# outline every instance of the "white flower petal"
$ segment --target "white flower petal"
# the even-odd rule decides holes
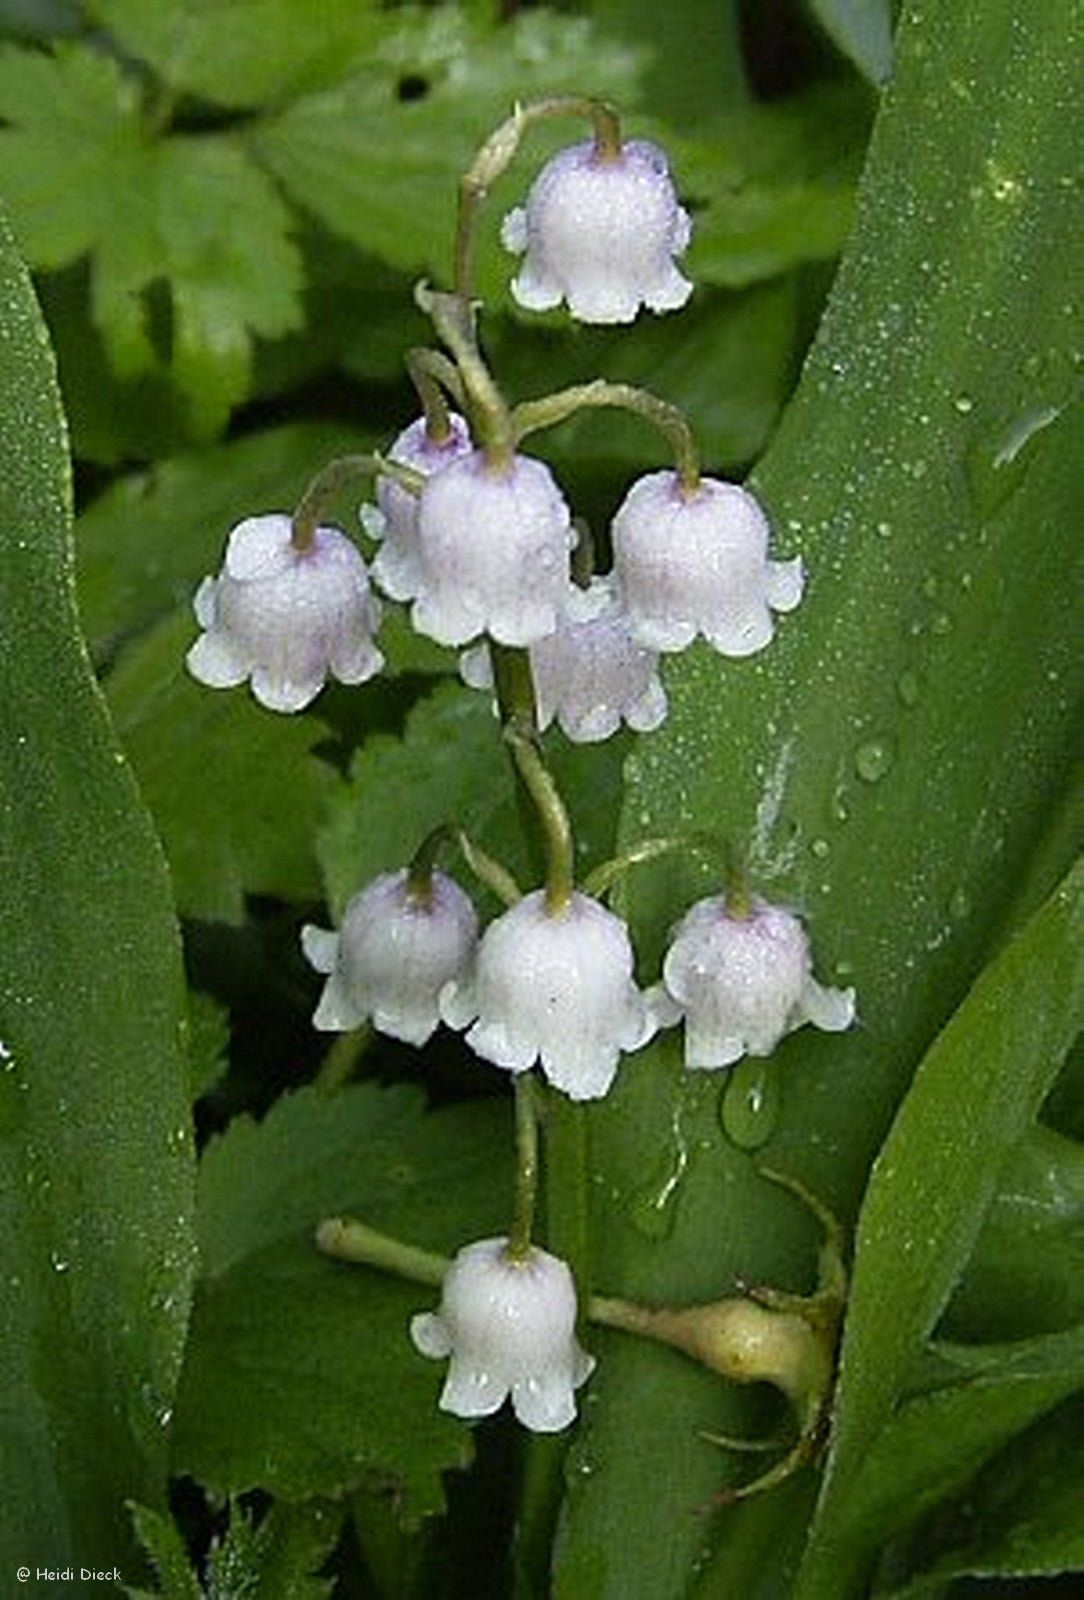
[[[607,324],[632,322],[643,304],[656,311],[674,310],[686,302],[693,287],[675,268],[672,257],[682,252],[689,240],[689,218],[679,205],[662,151],[648,141],[625,142],[619,153],[600,155],[592,140],[563,150],[546,164],[532,186],[525,206],[508,214],[502,228],[502,242],[510,251],[527,253],[511,288],[516,300],[530,310],[546,310],[566,298],[571,315],[584,322]]]
[[[380,614],[369,592],[367,571],[355,547],[336,528],[316,528],[309,546],[301,551],[292,544],[290,518],[277,514],[246,520],[231,531],[223,573],[200,584],[195,600],[196,617],[205,630],[185,658],[191,674],[212,687],[232,687],[249,677],[255,697],[268,708],[286,713],[301,710],[317,696],[329,673],[351,683],[364,681],[381,668],[383,658],[371,639]]]
[[[187,670],[198,681],[211,688],[233,688],[246,680],[248,673],[247,665],[234,646],[227,640],[213,633],[207,633],[199,637],[188,651],[185,658]]]
[[[614,580],[637,639],[653,649],[670,652],[685,649],[699,633],[724,655],[738,657],[754,654],[770,642],[774,629],[772,610],[793,610],[803,593],[801,560],[778,562],[768,558],[769,524],[755,498],[740,486],[704,477],[692,493],[683,492],[673,470],[647,474],[632,485],[613,521]]]
[[[578,890],[561,911],[548,910],[543,890],[528,894],[489,926],[480,941],[469,986],[445,991],[440,999],[443,1016],[461,1026],[473,1021],[466,1041],[481,1057],[513,1073],[526,1070],[539,1060],[548,1079],[573,1099],[599,1098],[611,1087],[620,1054],[639,1048],[655,1029],[654,1016],[634,982],[632,947],[623,921]]]
[[[339,935],[325,935],[308,925],[302,930],[302,947],[311,964],[322,972],[332,959],[333,968],[313,1021],[316,1027],[329,1030],[350,1030],[368,1019],[380,1032],[418,1046],[428,1041],[440,1021],[440,993],[468,970],[477,938],[477,917],[469,897],[448,875],[433,871],[427,898],[411,891],[406,870],[379,875],[348,902]]]
[[[711,1070],[729,1065],[744,1055],[770,1055],[784,1035],[807,1022],[838,1031],[850,1025],[854,1016],[854,991],[826,990],[812,978],[808,939],[800,922],[792,912],[755,900],[747,915],[730,914],[722,898],[710,898],[695,904],[678,925],[663,965],[664,986],[685,1015],[685,1060],[688,1067]]]
[[[595,1364],[575,1338],[576,1298],[571,1272],[563,1261],[535,1247],[524,1258],[509,1258],[506,1238],[480,1240],[459,1250],[444,1279],[439,1313],[414,1317],[410,1330],[413,1343],[424,1355],[452,1357],[440,1401],[442,1408],[467,1419],[493,1414],[510,1394],[518,1420],[534,1431],[553,1432],[568,1426],[575,1418],[574,1390],[587,1380]]]

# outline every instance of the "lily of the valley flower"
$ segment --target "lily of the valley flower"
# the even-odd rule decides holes
[[[204,579],[193,600],[196,617],[204,631],[185,657],[189,672],[202,683],[217,688],[233,687],[250,678],[254,697],[272,711],[297,712],[314,700],[330,674],[345,684],[361,684],[380,670],[384,658],[372,639],[380,619],[379,605],[370,593],[366,566],[353,544],[335,527],[317,527],[307,547],[300,549],[293,543],[291,518],[283,513],[247,518],[231,530],[221,575]]]
[[[779,562],[768,558],[769,524],[756,499],[740,486],[710,478],[701,479],[695,489],[685,490],[674,471],[659,471],[642,477],[631,488],[613,520],[614,571],[619,592],[638,639],[655,650],[683,651],[699,633],[724,656],[741,657],[760,651],[773,637],[772,611],[792,611],[802,598],[803,574],[800,559]]]
[[[579,744],[605,741],[624,723],[636,732],[654,731],[665,719],[669,705],[658,673],[658,654],[635,642],[628,618],[618,604],[609,578],[595,578],[588,589],[571,588],[565,613],[554,633],[530,646],[529,655],[540,731],[556,720],[567,738]],[[463,654],[461,674],[470,687],[491,689],[494,683],[487,649],[483,645]]]
[[[657,313],[681,308],[692,293],[692,284],[677,270],[673,258],[682,254],[690,239],[689,215],[679,206],[663,151],[648,141],[626,142],[617,153],[600,150],[589,140],[554,155],[535,180],[524,207],[511,211],[502,225],[502,242],[513,253],[527,253],[511,288],[515,299],[528,310],[546,310],[566,300],[572,317],[587,323],[631,323],[643,304]]]
[[[492,1238],[468,1245],[458,1253],[445,1276],[439,1312],[416,1315],[411,1322],[412,1341],[422,1354],[437,1359],[452,1358],[440,1400],[440,1408],[466,1419],[494,1414],[510,1395],[516,1418],[531,1431],[549,1433],[565,1429],[576,1417],[574,1391],[584,1383],[596,1364],[575,1340],[576,1294],[571,1272],[565,1262],[535,1247],[520,1258],[509,1253],[506,1238]]]
[[[418,497],[387,475],[376,477],[376,507],[366,505],[361,512],[363,525],[370,536],[381,539],[381,546],[372,564],[373,577],[387,596],[398,601],[413,599],[423,584],[418,545]],[[387,452],[387,459],[407,466],[428,477],[472,449],[466,419],[453,412],[447,416],[447,432],[440,438],[432,437],[424,416],[411,423],[397,438]]]
[[[548,1080],[574,1100],[603,1097],[613,1082],[621,1053],[638,1050],[655,1032],[655,1017],[633,979],[633,953],[625,923],[595,900],[576,890],[561,909],[548,908],[543,890],[527,895],[485,929],[473,966],[463,979],[448,984],[440,999],[441,1015],[452,1028],[468,1028],[467,1042],[480,1057],[514,1073],[526,1071],[539,1061]]]
[[[769,1056],[783,1036],[807,1023],[831,1032],[846,1030],[855,1020],[855,990],[823,987],[813,976],[808,937],[799,919],[791,912],[757,899],[745,915],[729,911],[722,896],[696,902],[679,923],[662,968],[665,996],[652,996],[665,1021],[685,1020],[685,1066],[709,1070],[728,1066],[746,1055]],[[666,996],[673,1006],[667,1013]]]
[[[570,511],[548,468],[538,460],[518,454],[504,464],[491,463],[481,451],[469,451],[429,478],[421,491],[418,509],[418,546],[422,577],[412,611],[414,628],[443,644],[460,645],[485,632],[504,645],[525,646],[553,631],[565,605],[570,582],[567,558],[574,542]]]
[[[425,1045],[439,1023],[438,997],[445,984],[462,973],[474,953],[478,920],[471,900],[453,879],[435,869],[423,891],[412,887],[406,870],[380,875],[350,900],[338,934],[307,925],[302,930],[302,948],[314,969],[329,976],[313,1018],[315,1028],[326,1031],[350,1031],[370,1019],[377,1030],[414,1045]]]

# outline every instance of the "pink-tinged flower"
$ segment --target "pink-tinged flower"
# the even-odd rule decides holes
[[[463,645],[484,632],[505,645],[526,646],[554,630],[570,589],[568,557],[574,541],[569,509],[548,468],[541,461],[518,454],[503,466],[492,465],[481,451],[470,451],[429,478],[420,494],[418,516],[419,553],[423,577],[411,612],[414,628],[443,644]]]
[[[230,532],[222,573],[202,581],[193,600],[197,619],[204,631],[187,653],[186,667],[198,681],[215,688],[235,687],[250,678],[254,697],[272,711],[299,712],[316,697],[329,675],[348,685],[364,682],[380,670],[384,659],[372,638],[380,620],[380,607],[370,593],[366,566],[353,544],[336,528],[318,526],[307,549],[293,545],[291,518],[284,514],[268,514],[244,520]]]
[[[546,164],[530,189],[525,206],[508,213],[502,228],[502,242],[511,252],[526,254],[511,289],[516,300],[528,310],[547,310],[566,300],[572,317],[587,323],[610,324],[632,322],[643,304],[657,313],[681,308],[693,290],[673,262],[689,244],[691,221],[678,202],[663,151],[648,141],[632,140],[616,154],[601,152],[589,141],[561,151]]]
[[[373,563],[372,576],[386,595],[399,602],[415,598],[423,584],[418,545],[418,496],[387,474],[376,479],[376,505],[362,508],[362,521],[365,531],[382,542]],[[386,454],[388,460],[407,466],[427,478],[472,449],[467,422],[459,414],[449,413],[447,434],[438,440],[430,437],[425,417],[415,420],[398,436]]]
[[[721,653],[735,658],[752,654],[767,646],[773,635],[772,611],[787,612],[798,606],[804,584],[800,559],[779,562],[768,558],[770,526],[755,497],[738,485],[704,477],[693,491],[683,491],[676,472],[660,471],[642,477],[631,488],[613,520],[614,573],[618,591],[639,640],[658,651],[682,651],[700,633]]]
[[[667,715],[667,698],[658,674],[658,654],[635,642],[629,620],[617,602],[608,578],[595,578],[588,590],[570,589],[566,612],[554,633],[528,647],[539,725],[543,732],[554,720],[573,743],[595,743],[610,737],[623,723],[636,732],[649,732],[661,725]],[[483,644],[465,653],[460,664],[461,676],[470,687],[493,690],[493,677],[487,649]]]
[[[460,1250],[444,1278],[439,1312],[418,1314],[411,1320],[411,1337],[419,1352],[434,1359],[451,1358],[439,1404],[443,1410],[467,1419],[492,1415],[510,1395],[516,1418],[531,1431],[549,1433],[567,1428],[576,1416],[574,1392],[587,1380],[596,1362],[581,1349],[575,1335],[577,1293],[567,1263],[536,1247],[520,1259],[509,1254],[507,1238],[478,1241]]]
[[[379,875],[348,902],[339,934],[307,925],[302,930],[302,947],[312,967],[328,976],[312,1022],[318,1030],[350,1031],[370,1019],[378,1031],[417,1046],[427,1043],[439,1023],[438,997],[444,985],[464,972],[475,950],[478,920],[471,900],[455,881],[439,871],[433,871],[426,893],[412,892],[406,870]]]
[[[526,1071],[539,1061],[548,1080],[574,1100],[604,1097],[613,1082],[621,1053],[638,1050],[655,1032],[655,1016],[633,979],[633,952],[625,923],[599,903],[577,890],[561,910],[548,910],[543,890],[527,895],[485,929],[473,965],[463,978],[449,983],[439,999],[442,1018],[453,1028],[467,1028],[466,1041],[481,1058],[514,1073]]]
[[[665,1021],[685,1020],[685,1066],[709,1070],[728,1066],[746,1055],[769,1056],[783,1036],[808,1023],[831,1032],[848,1029],[855,1019],[855,991],[824,987],[813,978],[808,938],[799,919],[790,911],[755,900],[747,916],[730,913],[722,896],[695,903],[677,927],[663,966],[664,997],[654,997],[662,1009],[668,996],[673,1005]]]

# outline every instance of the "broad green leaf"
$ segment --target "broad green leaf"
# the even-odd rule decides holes
[[[524,889],[535,886],[543,874],[526,845],[515,783],[489,695],[457,683],[440,686],[409,715],[402,738],[381,733],[370,737],[354,757],[348,781],[339,786],[319,837],[318,850],[330,905],[337,918],[349,898],[377,873],[405,866],[429,832],[445,824],[457,825],[519,877]],[[552,763],[567,803],[582,823],[578,867],[581,874],[606,857],[612,847],[624,742],[620,737],[600,746],[573,746],[555,732],[549,740]],[[465,869],[455,860],[454,869],[462,879]]]
[[[678,176],[682,197],[692,206],[694,231],[685,265],[694,281],[739,288],[809,261],[829,260],[839,254],[853,222],[855,186],[870,130],[867,99],[848,84],[807,91],[773,106],[747,105],[718,117],[695,137],[663,138]]]
[[[338,425],[289,423],[229,443],[158,462],[146,470],[119,478],[81,513],[76,525],[81,615],[94,655],[100,663],[128,636],[144,631],[189,601],[202,577],[220,569],[229,529],[245,517],[269,511],[292,511],[312,477],[333,457],[367,447],[369,441]]]
[[[470,1431],[436,1409],[442,1370],[413,1352],[406,1329],[410,1315],[432,1303],[433,1293],[371,1271],[323,1260],[315,1251],[312,1232],[322,1216],[349,1212],[426,1248],[452,1254],[463,1242],[503,1232],[511,1190],[508,1117],[504,1103],[481,1101],[427,1115],[419,1091],[365,1084],[329,1097],[308,1089],[280,1100],[259,1125],[240,1118],[207,1151],[201,1171],[199,1216],[204,1268],[178,1402],[174,1466],[225,1494],[260,1486],[287,1499],[334,1494],[374,1477],[401,1486],[403,1513],[411,1521],[441,1507],[440,1472],[469,1461]]]
[[[948,1495],[959,1490],[1006,1442],[1072,1395],[1084,1392],[1084,1326],[1069,1333],[1022,1341],[1017,1345],[980,1347],[981,1359],[973,1376],[900,1403],[863,1457],[861,1469],[833,1523],[823,1515],[811,1531],[811,1546],[818,1554],[804,1565],[796,1592],[831,1593],[859,1550],[869,1564],[889,1540]],[[819,1581],[830,1588],[803,1590],[815,1560],[833,1561]],[[836,1555],[820,1557],[820,1540],[831,1541]]]
[[[1081,588],[1071,571],[1065,530],[1075,525],[1081,413],[1071,400],[1084,290],[1071,248],[1076,216],[1070,128],[1080,27],[1064,11],[1037,13],[1026,32],[1007,0],[977,10],[911,4],[897,39],[897,75],[875,131],[855,231],[799,390],[755,479],[775,523],[774,554],[801,554],[809,571],[805,599],[760,657],[729,663],[700,648],[670,666],[671,718],[632,755],[623,836],[712,828],[746,847],[758,889],[804,909],[822,981],[856,985],[861,1026],[842,1038],[800,1032],[781,1045],[741,1133],[770,1166],[796,1174],[845,1218],[853,1216],[872,1159],[918,1060],[974,979],[1005,923],[1020,916],[1014,892],[1068,785],[1065,756],[1081,697],[1081,659],[1074,643]],[[702,1564],[706,1592],[788,1592],[801,1495],[719,1510],[709,1524],[691,1513],[749,1464],[699,1442],[697,1430],[767,1431],[754,1403],[671,1358],[612,1339],[593,1390],[597,1398],[570,1461],[570,1489],[557,1552],[556,1594],[600,1600],[642,1587],[665,1599],[684,1593]],[[604,1289],[680,1301],[720,1294],[735,1275],[802,1288],[811,1277],[816,1236],[798,1208],[757,1178],[750,1153],[725,1139],[718,1118],[727,1080],[690,1083],[667,1040],[624,1068],[615,1093],[590,1114],[596,1280]],[[670,923],[714,882],[692,857],[634,879],[629,901],[650,978]],[[1078,846],[1065,835],[1030,888],[1029,911]],[[643,1461],[659,1459],[668,1471],[645,1475]]]
[[[717,113],[720,106],[738,103],[747,96],[745,63],[742,50],[740,8],[736,0],[671,0],[663,16],[654,0],[591,0],[590,13],[603,29],[630,39],[644,47],[648,57],[644,72],[644,102],[679,128],[697,127]]]
[[[1038,1124],[1017,1145],[998,1174],[998,1189],[983,1219],[981,1231],[939,1328],[942,1334],[958,1340],[973,1337],[1019,1338],[1031,1333],[1052,1332],[1084,1320],[1084,1145]]]
[[[831,1472],[819,1509],[815,1548],[828,1560],[834,1522],[855,1520],[846,1508],[849,1479],[866,1478],[868,1451],[890,1417],[924,1342],[941,1314],[976,1239],[1001,1169],[1039,1108],[1069,1046],[1084,1021],[1084,864],[1080,865],[1037,916],[984,973],[925,1058],[874,1167],[860,1217],[834,1417]],[[950,1452],[955,1441],[952,1428],[943,1437]]]
[[[1055,1415],[1013,1441],[1011,1449],[1001,1452],[967,1489],[965,1515],[952,1522],[926,1523],[914,1548],[925,1574],[892,1591],[891,1600],[926,1600],[950,1579],[962,1577],[1043,1577],[1084,1570],[1084,1535],[1080,1515],[1084,1483],[1084,1448],[1081,1431],[1082,1412],[1080,1399],[1063,1406]],[[931,1550],[930,1539],[940,1532],[942,1536]],[[950,1530],[945,1549],[944,1529]]]
[[[184,668],[184,654],[198,632],[187,609],[172,614],[125,650],[107,679],[106,690],[118,730],[166,848],[178,909],[187,917],[236,923],[243,919],[245,894],[265,894],[301,901],[318,898],[320,887],[314,851],[314,830],[333,783],[333,770],[313,752],[328,730],[316,713],[284,718],[256,704],[245,689],[215,690],[193,681]]]
[[[855,64],[869,81],[880,88],[888,82],[892,70],[892,0],[809,0],[811,10],[828,35]]]
[[[0,1311],[0,1407],[5,1499],[0,1537],[3,1571],[13,1573],[19,1562],[127,1567],[131,1541],[123,1503],[129,1496],[160,1503],[165,1491],[166,1436],[187,1317],[193,1268],[192,1156],[183,1047],[184,988],[164,862],[94,682],[75,614],[66,438],[49,345],[27,279],[5,225],[0,236],[0,591],[5,599],[0,651],[0,851],[4,877],[5,925],[0,951],[0,1247],[5,1293]]]

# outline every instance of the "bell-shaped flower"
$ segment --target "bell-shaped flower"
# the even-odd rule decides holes
[[[480,451],[471,450],[429,478],[420,495],[418,513],[419,550],[423,579],[411,612],[414,628],[445,645],[463,645],[484,632],[505,645],[524,646],[554,631],[570,587],[568,556],[574,542],[570,511],[548,468],[536,459],[516,454],[507,464],[495,465]]]
[[[593,743],[609,738],[624,723],[638,733],[658,728],[667,716],[667,698],[658,674],[658,654],[635,641],[628,616],[618,602],[610,579],[596,578],[587,590],[572,589],[565,616],[554,633],[529,648],[540,728],[545,729],[554,719],[572,742]]]
[[[601,151],[590,141],[562,150],[545,165],[529,191],[525,207],[513,210],[504,220],[501,239],[508,250],[526,255],[511,288],[516,301],[529,310],[547,310],[566,300],[572,317],[587,323],[611,324],[632,322],[643,304],[657,313],[681,308],[692,292],[692,285],[673,264],[690,242],[691,221],[678,202],[664,153],[649,141],[632,140],[616,153]]]
[[[576,1416],[574,1391],[586,1381],[596,1364],[576,1341],[576,1291],[567,1263],[534,1246],[521,1258],[510,1253],[505,1237],[474,1242],[459,1251],[445,1276],[439,1311],[414,1316],[409,1331],[419,1352],[435,1359],[451,1358],[439,1404],[442,1409],[467,1420],[495,1413],[509,1396],[518,1421],[533,1432],[553,1433],[568,1427]]]
[[[187,670],[201,682],[215,688],[233,687],[250,678],[253,694],[264,706],[280,712],[298,712],[315,699],[329,674],[345,684],[361,684],[380,670],[384,658],[372,639],[380,619],[379,605],[370,593],[367,570],[358,550],[337,528],[320,526],[305,549],[294,546],[290,516],[270,513],[241,521],[230,533],[222,573],[202,580],[194,599],[195,615],[204,631],[186,654]]]
[[[756,498],[738,485],[703,477],[693,491],[684,490],[675,472],[667,470],[645,475],[632,486],[613,521],[614,572],[620,596],[638,639],[657,651],[682,651],[700,633],[721,653],[735,658],[752,654],[767,646],[773,635],[773,611],[786,612],[798,606],[804,584],[800,559],[779,562],[768,558],[769,523]]]
[[[348,902],[339,934],[308,925],[302,928],[302,947],[312,967],[328,976],[312,1022],[322,1031],[350,1031],[370,1019],[376,1030],[419,1047],[429,1040],[439,1023],[438,998],[443,986],[463,972],[474,954],[478,925],[472,901],[453,879],[435,869],[424,889],[412,888],[407,871],[380,874]]]
[[[610,737],[623,723],[638,733],[652,731],[664,722],[669,704],[658,674],[658,654],[635,642],[628,619],[616,601],[610,581],[596,577],[587,590],[573,588],[556,632],[528,647],[539,727],[543,732],[555,719],[571,742],[594,743]],[[464,653],[460,663],[461,678],[471,687],[492,690],[493,676],[487,648],[483,644]]]
[[[729,911],[723,897],[712,897],[695,903],[678,925],[663,965],[664,996],[652,995],[663,1021],[685,1020],[685,1066],[709,1070],[728,1066],[744,1056],[769,1056],[783,1036],[807,1023],[827,1031],[844,1031],[855,1019],[855,990],[823,987],[813,976],[808,937],[799,919],[790,911],[755,899],[746,915]],[[672,1009],[665,1015],[666,997],[672,1002]]]
[[[382,541],[372,565],[373,577],[385,594],[397,601],[411,600],[417,595],[423,583],[418,544],[418,496],[385,473],[376,478],[376,506],[363,506],[360,518],[367,534]],[[396,439],[386,454],[388,460],[402,464],[427,478],[472,448],[466,419],[454,412],[448,414],[448,430],[442,438],[431,437],[425,417],[415,420]]]
[[[473,966],[464,977],[449,984],[440,997],[441,1016],[452,1028],[467,1028],[466,1041],[480,1057],[516,1074],[540,1062],[547,1079],[575,1101],[603,1097],[613,1082],[621,1053],[638,1050],[654,1033],[657,1019],[633,980],[633,951],[625,923],[595,900],[575,890],[562,908],[550,910],[543,890],[530,893],[488,926],[482,937]]]

